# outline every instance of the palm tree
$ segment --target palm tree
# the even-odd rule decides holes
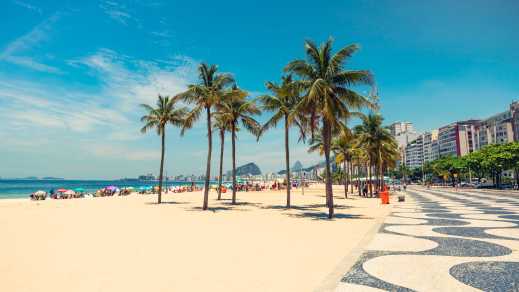
[[[324,155],[324,151],[323,140],[321,135],[317,133],[310,139],[309,144],[308,153],[318,152],[320,156],[323,156]]]
[[[334,211],[330,162],[330,152],[332,129],[340,125],[342,120],[350,116],[350,110],[366,107],[375,107],[374,101],[356,92],[350,88],[359,85],[374,85],[374,81],[370,72],[365,70],[358,70],[352,71],[344,69],[344,63],[349,58],[359,49],[356,44],[345,46],[332,56],[332,38],[318,48],[312,41],[305,41],[307,60],[296,60],[291,62],[285,67],[285,71],[295,73],[301,78],[301,82],[307,93],[297,107],[296,112],[303,110],[309,112],[311,117],[310,126],[313,132],[317,125],[316,120],[320,118],[326,166],[325,170],[326,180],[326,193],[328,209],[328,217],[332,219]]]
[[[207,158],[205,180],[203,206],[203,210],[207,210],[208,206],[208,200],[212,147],[212,128],[211,111],[212,107],[220,103],[225,89],[234,83],[233,77],[228,74],[217,74],[217,65],[208,65],[203,63],[198,66],[199,76],[199,83],[190,85],[186,91],[176,96],[177,98],[195,106],[188,114],[182,132],[192,127],[194,123],[198,120],[202,112],[205,110],[207,117],[208,154]]]
[[[335,158],[337,164],[343,163],[343,170],[344,168],[343,175],[344,175],[343,179],[345,195],[345,198],[347,198],[348,189],[348,185],[350,181],[351,174],[349,169],[349,165],[351,165],[352,155],[352,132],[348,129],[344,129],[336,138],[332,140],[331,150],[335,153]]]
[[[268,82],[266,86],[274,95],[265,95],[258,97],[262,104],[262,108],[267,111],[275,113],[263,126],[261,132],[262,133],[271,128],[275,127],[280,120],[284,119],[285,152],[286,171],[287,191],[287,196],[286,207],[291,208],[291,199],[290,195],[291,189],[290,166],[289,143],[289,127],[295,124],[300,128],[300,140],[305,140],[304,116],[301,112],[294,118],[290,118],[290,115],[300,101],[301,97],[300,96],[301,88],[298,83],[292,81],[292,75],[282,76],[282,81],[281,86],[271,82]]]
[[[161,156],[159,180],[158,205],[161,203],[162,186],[165,149],[165,128],[168,123],[178,127],[183,127],[185,116],[188,111],[186,107],[176,108],[176,99],[170,99],[168,96],[164,97],[159,95],[156,104],[156,108],[146,104],[140,105],[148,112],[140,118],[144,125],[141,129],[141,133],[145,133],[152,129],[156,129],[157,134],[161,136]]]
[[[396,152],[396,143],[388,130],[382,126],[383,120],[382,115],[371,113],[365,117],[362,117],[362,124],[357,126],[355,129],[358,135],[358,144],[366,149],[369,160],[369,169],[370,183],[372,180],[372,167],[377,173],[378,181],[382,175],[382,178],[377,185],[380,191],[383,184],[383,170],[384,158],[389,159],[395,155],[397,155],[392,152]],[[370,195],[372,195],[372,189],[370,186]]]
[[[216,118],[214,124],[214,128],[219,131],[218,132],[220,139],[220,156],[219,165],[218,188],[218,195],[217,199],[220,200],[221,198],[222,181],[223,173],[223,158],[224,154],[225,132],[229,130],[229,122],[224,119],[223,117],[218,115],[218,113],[215,113]]]
[[[260,135],[261,127],[259,123],[252,117],[261,113],[260,109],[256,105],[254,100],[249,101],[245,98],[249,93],[235,87],[226,93],[224,101],[218,105],[218,116],[223,119],[229,121],[231,131],[232,153],[232,204],[236,204],[236,133],[238,130],[239,123],[247,130],[255,135],[256,137]]]

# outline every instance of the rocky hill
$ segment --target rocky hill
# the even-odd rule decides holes
[[[261,171],[259,167],[254,163],[247,163],[247,164],[240,166],[236,168],[236,174],[237,176],[248,175],[261,175]]]

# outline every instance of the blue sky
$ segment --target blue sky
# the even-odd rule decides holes
[[[371,69],[375,75],[386,122],[409,120],[420,130],[436,128],[456,120],[485,117],[506,109],[513,99],[519,99],[519,1],[324,1],[198,1],[60,1],[4,0],[0,8],[0,177],[58,175],[69,178],[116,178],[158,171],[159,140],[154,134],[142,135],[138,132],[140,111],[138,103],[152,103],[158,94],[176,94],[196,79],[196,65],[201,61],[218,64],[221,71],[233,73],[241,86],[254,94],[265,92],[264,82],[278,80],[283,66],[292,59],[303,57],[303,41],[308,38],[320,43],[333,35],[336,47],[358,42],[362,48],[347,65],[353,69]],[[177,130],[171,129],[168,136],[166,167],[169,174],[201,174],[205,166],[206,148],[205,129],[201,123],[181,139]],[[255,161],[264,172],[283,168],[283,136],[281,128],[268,133],[259,144],[249,134],[241,133],[238,143],[238,164]],[[292,136],[292,161],[301,160],[305,166],[317,161],[319,157],[307,154],[305,145],[297,144],[295,131]],[[213,159],[215,172],[218,159]]]

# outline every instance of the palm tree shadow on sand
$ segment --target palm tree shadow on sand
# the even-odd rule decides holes
[[[290,210],[309,211],[318,211],[319,208],[325,207],[325,205],[323,204],[308,204],[306,205],[292,205],[290,209],[287,208],[286,205],[268,205],[260,207],[263,209],[286,210]],[[333,207],[336,209],[351,209],[354,208],[350,206],[336,205]]]
[[[189,204],[186,202],[170,201],[164,202],[163,200],[160,204],[157,202],[147,202],[144,204],[149,205],[176,205]]]
[[[191,211],[210,211],[214,213],[224,211],[251,211],[246,209],[240,208],[232,207],[232,205],[228,205],[230,206],[224,206],[208,207],[207,210],[205,210],[201,207],[197,207],[187,208],[184,210]]]
[[[305,218],[313,220],[328,220],[332,221],[335,219],[374,219],[371,217],[367,217],[363,215],[349,214],[336,213],[334,214],[334,218],[330,219],[328,217],[328,213],[326,212],[303,212],[299,213],[294,213],[286,214],[287,216],[297,218]]]

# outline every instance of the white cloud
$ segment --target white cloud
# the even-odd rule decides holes
[[[38,71],[53,73],[60,73],[59,69],[42,63],[31,57],[19,55],[33,48],[48,39],[48,33],[52,28],[54,24],[60,17],[59,13],[56,13],[34,27],[31,31],[24,35],[23,35],[7,45],[0,53],[0,61],[3,61],[26,67]]]
[[[115,1],[102,1],[99,5],[99,6],[103,11],[106,14],[112,19],[117,22],[118,22],[123,25],[127,26],[129,21],[134,20],[134,18],[129,12],[129,11],[126,6],[122,4]]]
[[[111,141],[133,141],[145,138],[139,132],[140,127],[139,118],[143,113],[138,104],[143,103],[154,104],[158,94],[172,95],[184,90],[189,83],[196,78],[196,63],[187,57],[176,57],[169,60],[152,62],[136,60],[107,49],[103,49],[92,55],[68,63],[72,65],[87,68],[89,72],[102,81],[101,87],[94,92],[81,88],[72,88],[66,84],[42,84],[35,81],[26,81],[8,77],[8,75],[0,75],[0,115],[4,120],[0,133],[6,135],[9,129],[33,132],[44,132],[51,136],[66,133],[74,134],[79,139]]]
[[[38,13],[38,14],[42,14],[42,9],[38,7],[28,3],[17,0],[13,1],[13,3],[19,6],[24,8]]]
[[[166,61],[159,61],[153,62],[138,60],[134,60],[128,57],[107,49],[101,49],[97,53],[78,60],[72,61],[71,64],[82,64],[94,71],[105,84],[104,89],[104,95],[114,97],[117,101],[119,109],[125,112],[137,110],[140,103],[154,103],[158,94],[167,95],[174,95],[184,90],[188,84],[195,81],[196,75],[196,63],[192,58],[178,56]]]

